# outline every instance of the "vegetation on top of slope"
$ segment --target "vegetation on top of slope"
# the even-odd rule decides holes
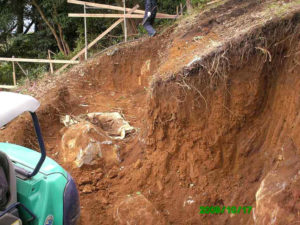
[[[82,19],[68,17],[68,12],[82,12],[82,7],[77,5],[68,4],[66,0],[43,0],[39,1],[33,0],[0,0],[0,11],[1,15],[0,26],[0,57],[40,58],[48,58],[48,49],[55,53],[53,59],[69,59],[82,49],[84,45],[84,27]],[[100,19],[87,19],[88,35],[88,41],[90,42],[111,25],[115,19],[105,18]],[[103,39],[95,46],[94,51],[98,51],[112,45],[118,43],[124,39],[123,34],[123,27],[119,26]],[[158,0],[159,11],[175,15],[177,6],[181,3],[185,6],[186,0]],[[45,72],[49,69],[49,65],[42,65],[26,63],[21,65],[28,74],[29,77],[34,78],[40,74]],[[12,63],[4,63],[0,62],[0,83],[12,84],[11,74],[12,68]],[[134,20],[127,24],[132,24],[128,29],[130,38],[138,38],[145,33],[144,28],[139,25],[140,21]],[[113,5],[122,5],[122,0],[93,0],[95,2]],[[132,7],[138,3],[143,10],[144,0],[127,1],[128,7]],[[191,2],[194,6],[199,7],[210,0],[192,0]],[[170,21],[159,20],[157,26],[166,26],[170,25]],[[18,80],[24,75],[18,66],[16,67]],[[89,9],[89,12],[94,13],[99,12],[99,10]],[[107,13],[115,12],[107,10]]]

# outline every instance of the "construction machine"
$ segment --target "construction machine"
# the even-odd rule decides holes
[[[58,163],[46,156],[46,151],[41,131],[36,112],[40,105],[39,101],[31,96],[8,92],[0,92],[0,128],[4,126],[23,113],[30,112],[32,119],[40,150],[36,151],[17,145],[10,143],[0,143],[0,225],[74,225],[78,224],[80,213],[79,195],[74,181],[70,174],[61,167]]]

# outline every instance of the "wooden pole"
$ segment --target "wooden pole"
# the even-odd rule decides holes
[[[215,1],[211,1],[206,4],[209,5],[210,5],[218,2],[222,0],[213,0]]]
[[[28,73],[25,72],[25,71],[22,67],[18,62],[16,62],[19,67],[26,77],[27,75],[28,77]]]
[[[193,6],[192,5],[191,0],[186,0],[187,13],[190,14],[191,14],[192,10],[193,10]]]
[[[179,15],[179,10],[177,5],[176,10],[176,15]]]
[[[13,81],[15,87],[16,85],[16,77],[15,66],[14,62],[12,62],[13,68]],[[14,59],[14,56],[13,57]]]
[[[19,58],[8,58],[0,57],[0,61],[17,62],[24,62],[41,63],[48,63],[53,62],[51,63],[66,64],[78,64],[79,62],[80,61],[70,60],[57,60],[41,59],[35,59]]]
[[[102,33],[88,45],[88,49],[92,47],[93,46],[107,34],[112,30],[118,25],[123,22],[124,18],[121,18],[118,20],[106,30]],[[82,50],[74,56],[71,60],[75,60],[84,53],[85,50],[84,49]],[[56,73],[57,73],[62,71],[70,65],[66,64],[56,71]],[[140,5],[136,5],[132,10],[127,13],[130,14],[134,12],[139,6]]]
[[[53,66],[52,62],[50,62],[50,73],[53,74],[54,73]],[[52,51],[48,50],[48,59],[51,60],[51,52]]]
[[[86,13],[88,14],[80,13],[69,13],[68,16],[71,17],[82,17],[99,18],[126,18],[141,19],[145,17],[143,15],[139,15],[135,14],[134,15],[126,14],[127,15],[121,14],[96,14]],[[155,17],[158,19],[175,19],[179,16],[175,15],[159,15]]]
[[[109,5],[96,3],[83,1],[73,0],[67,0],[68,3],[75,4],[83,5],[86,4],[86,6],[89,6],[102,9],[108,9],[120,11],[124,12],[124,8],[122,7],[117,6],[113,6]],[[135,10],[134,13],[136,13],[144,15],[145,13],[145,11],[143,10]],[[157,13],[157,16],[164,15],[168,15],[170,14],[161,13]],[[126,12],[129,12],[133,9],[131,8],[125,8]]]
[[[87,20],[85,16],[84,18],[84,26],[85,40],[85,60],[87,60],[88,56],[88,51],[87,44],[88,46],[87,39]],[[86,4],[84,4],[84,13],[86,16]]]
[[[0,88],[7,89],[15,89],[16,87],[17,86],[5,85],[0,85]]]
[[[127,30],[126,17],[125,18],[126,14],[126,4],[125,0],[123,0],[124,14],[124,30],[125,42],[127,42]]]
[[[184,4],[180,3],[180,15],[183,15],[183,5]]]

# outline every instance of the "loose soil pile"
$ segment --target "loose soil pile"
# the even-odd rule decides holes
[[[300,198],[300,135],[300,15],[300,1],[249,1],[229,0],[191,17],[185,18],[159,36],[116,48],[77,67],[60,77],[44,79],[33,91],[43,103],[38,112],[49,156],[63,165],[76,180],[80,193],[82,216],[81,225],[112,224],[217,224],[299,224]],[[61,140],[64,130],[59,118],[63,115],[77,115],[93,112],[116,112],[120,112],[137,131],[117,143],[120,147],[120,164],[112,165],[100,159],[96,164],[79,168],[63,161],[61,150]],[[7,141],[38,149],[33,129],[28,116],[22,116],[0,131],[0,141]],[[199,215],[199,206],[254,206],[250,214]],[[49,82],[49,88],[41,90]]]

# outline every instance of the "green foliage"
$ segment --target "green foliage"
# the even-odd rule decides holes
[[[47,34],[45,30],[40,32],[24,35],[18,35],[11,38],[9,44],[10,48],[6,52],[2,52],[8,57],[10,57],[14,56],[19,57],[21,56],[25,58],[45,58],[47,55],[47,51],[55,46],[55,42],[50,34]]]
[[[0,11],[1,15],[0,24],[0,57],[11,57],[13,56],[23,58],[48,58],[48,50],[57,53],[51,58],[58,59],[70,59],[84,48],[85,41],[84,38],[84,27],[83,18],[74,18],[68,17],[68,13],[72,12],[83,13],[83,6],[71,4],[68,4],[66,0],[35,0],[49,22],[54,28],[58,35],[60,34],[59,26],[63,32],[63,38],[71,49],[71,53],[67,56],[60,52],[58,46],[57,42],[48,26],[37,10],[35,6],[32,5],[31,0],[0,0]],[[87,18],[87,31],[89,43],[110,26],[117,19],[101,18],[103,19],[91,18]],[[118,43],[124,40],[123,31],[122,26],[118,26],[106,36],[89,51],[89,54]],[[49,71],[49,64],[20,63],[24,70],[28,71],[28,78],[35,78],[41,73]],[[158,4],[158,10],[165,13],[176,14],[176,8],[181,3],[185,6],[185,0],[157,0]],[[12,63],[0,63],[0,83],[12,84]],[[28,23],[33,22],[34,26],[30,28],[35,30],[31,33],[20,33],[18,28],[25,22]],[[94,2],[113,5],[122,5],[122,0],[88,0]],[[127,7],[132,7],[137,4],[140,4],[140,9],[144,9],[144,0],[133,0],[126,1]],[[171,20],[157,20],[156,27],[160,29],[173,23]],[[116,13],[116,11],[108,10],[88,9],[88,13]],[[24,76],[21,70],[16,66],[17,79],[19,80]],[[147,33],[140,24],[138,27],[139,37]],[[192,0],[195,5],[204,3],[207,0]],[[54,64],[55,70],[62,65]],[[23,30],[28,29],[25,26]]]
[[[9,46],[10,46],[8,50],[4,52],[4,51],[0,52],[7,57],[11,57],[13,56],[17,57],[30,58],[47,58],[47,53],[48,49],[55,45],[55,41],[49,36],[45,35],[45,31],[41,32],[24,35],[18,35],[10,39]],[[19,63],[25,71],[28,71],[29,78],[36,78],[40,73],[44,73],[49,65],[42,64],[24,63]],[[12,63],[0,63],[0,83],[10,84],[12,79],[11,77],[12,71]],[[17,79],[18,80],[24,75],[20,68],[15,64]]]
[[[158,7],[159,11],[166,13],[172,14],[176,14],[176,7],[180,5],[181,2],[184,6],[185,4],[185,0],[158,0],[157,3],[158,3]]]
[[[140,24],[138,26],[138,30],[140,35],[144,35],[148,33],[147,32],[144,27]]]
[[[28,75],[29,80],[30,79],[37,78],[42,75],[48,71],[49,71],[48,69],[48,65],[46,66],[45,64],[41,64],[43,65],[40,65],[31,69],[31,71]]]
[[[0,82],[6,84],[10,85],[13,84],[12,71],[12,64],[10,63],[6,63],[7,62],[3,63],[0,63]]]

